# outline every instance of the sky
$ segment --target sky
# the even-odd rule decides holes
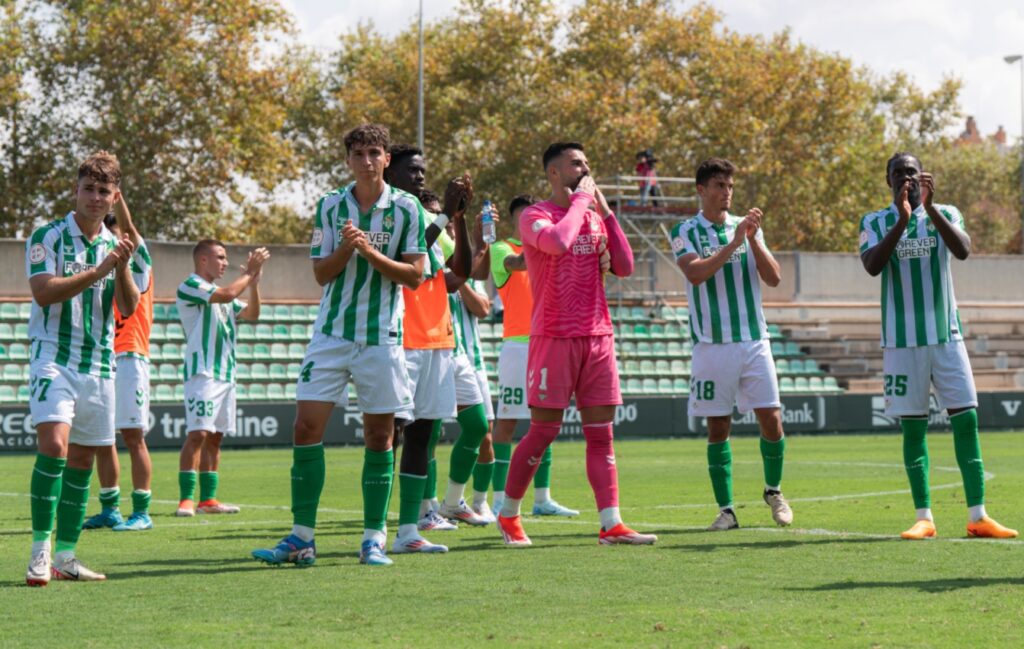
[[[962,79],[961,111],[975,117],[982,135],[990,135],[1001,124],[1012,138],[1020,137],[1022,116],[1021,63],[1007,64],[1002,57],[1012,54],[1024,54],[1024,3],[1020,0],[983,0],[971,2],[960,0],[832,0],[713,0],[710,4],[724,14],[724,26],[741,33],[772,34],[788,27],[795,39],[823,51],[835,52],[882,74],[903,69],[925,90],[934,89],[945,74]],[[280,0],[294,14],[304,42],[325,51],[336,48],[340,36],[364,21],[372,21],[380,33],[397,34],[416,20],[419,2],[410,0]],[[459,0],[424,0],[424,18],[429,21],[452,13]],[[572,0],[555,0],[568,7]],[[693,2],[678,2],[687,7]]]

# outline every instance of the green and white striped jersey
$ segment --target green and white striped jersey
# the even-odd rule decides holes
[[[759,340],[767,337],[767,330],[763,312],[759,277],[754,256],[745,240],[719,271],[699,286],[687,285],[691,335],[693,342],[714,343],[726,343]],[[703,258],[710,257],[732,240],[737,226],[743,218],[729,214],[722,225],[713,224],[700,212],[694,217],[675,225],[670,236],[670,244],[677,260],[687,254],[695,254]],[[759,228],[755,237],[763,244],[763,233]]]
[[[881,346],[887,348],[902,348],[939,344],[962,339],[962,328],[956,303],[950,267],[951,254],[922,204],[912,212],[906,230],[881,274],[881,315],[882,325]],[[898,221],[898,212],[894,203],[887,208],[867,214],[861,220],[859,241],[861,254],[880,243],[886,234]],[[963,217],[956,207],[949,205],[934,205],[955,228],[963,229]]]
[[[49,360],[80,373],[111,377],[114,330],[113,304],[115,288],[115,271],[111,273],[69,300],[43,307],[33,301],[29,324],[29,335],[32,344],[31,358]],[[30,278],[40,275],[67,277],[86,271],[100,264],[116,245],[118,239],[103,225],[98,236],[90,242],[86,240],[74,217],[74,211],[35,230],[26,244],[26,274]],[[149,278],[148,252],[143,248],[132,257],[132,277],[141,292],[147,289]]]
[[[480,341],[478,318],[469,311],[459,292],[449,293],[449,303],[452,316],[455,344],[454,356],[467,353],[475,369],[483,369],[484,365],[482,349]],[[487,295],[483,282],[471,279],[466,282],[475,292],[483,296]]]
[[[425,212],[417,199],[410,194],[387,185],[375,205],[365,214],[361,214],[354,193],[354,183],[326,194],[318,201],[309,257],[316,259],[328,257],[341,245],[343,225],[350,220],[366,233],[370,242],[376,249],[392,259],[401,260],[403,254],[425,254],[427,250],[424,237],[426,222]],[[338,276],[324,286],[318,315],[313,330],[365,345],[398,344],[397,322],[402,298],[401,287],[377,272],[363,257],[355,253]],[[432,275],[440,265],[432,254],[430,261]]]
[[[201,375],[222,381],[233,381],[235,376],[236,317],[246,304],[236,299],[229,303],[211,303],[210,298],[218,287],[194,273],[178,286],[176,304],[187,340],[184,355],[184,379],[188,380],[191,376]]]

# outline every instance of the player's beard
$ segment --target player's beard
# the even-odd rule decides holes
[[[565,185],[570,191],[575,192],[578,186],[582,179],[588,175],[587,173],[583,173]]]

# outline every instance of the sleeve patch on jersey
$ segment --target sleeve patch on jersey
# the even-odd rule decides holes
[[[859,239],[860,245],[862,246],[867,244],[869,240],[869,235],[866,229],[860,232]]]
[[[33,245],[32,245],[29,251],[29,259],[32,264],[37,264],[45,260],[46,254],[44,246],[38,243]]]
[[[323,242],[324,236],[323,230],[320,228],[314,228],[312,235],[311,246],[319,246]]]
[[[542,229],[548,227],[552,225],[551,221],[545,220],[537,220],[532,224],[531,228],[534,233],[538,232]]]
[[[671,239],[671,246],[674,253],[679,253],[685,249],[685,241],[681,236],[677,236]]]

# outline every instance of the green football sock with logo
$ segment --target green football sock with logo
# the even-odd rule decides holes
[[[552,446],[549,445],[543,454],[533,481],[534,489],[549,489],[551,484],[551,471],[553,459],[553,455]]]
[[[216,499],[217,492],[219,484],[219,476],[217,472],[199,472],[200,502]]]
[[[293,524],[316,528],[317,511],[325,480],[325,453],[323,443],[293,447],[293,464],[291,470],[291,510],[293,514]]]
[[[927,418],[917,418],[901,417],[900,424],[903,435],[903,454],[906,471],[910,485],[915,508],[921,510],[930,508],[929,469],[930,463],[927,442],[927,436],[928,422]]]
[[[785,436],[776,441],[771,441],[761,437],[760,440],[760,449],[762,457],[765,485],[776,489],[780,487],[783,473],[783,469],[785,449]]]
[[[972,408],[949,417],[953,430],[956,457],[962,476],[966,501],[969,508],[984,504],[985,495],[984,468],[981,453],[978,429],[978,419],[976,409]]]
[[[179,500],[194,500],[195,493],[198,479],[196,471],[179,471]]]
[[[490,489],[496,463],[493,460],[489,462],[477,462],[473,470],[473,491],[486,494]]]
[[[63,477],[59,503],[57,509],[56,543],[55,553],[74,551],[81,533],[86,514],[92,470],[65,467]]]
[[[732,464],[731,445],[729,440],[719,443],[709,443],[707,447],[707,456],[709,472],[716,501],[720,508],[732,507],[733,501],[732,474]]]
[[[495,463],[493,471],[493,488],[495,492],[504,492],[506,484],[512,452],[512,443],[504,443],[494,442],[493,446],[495,457]]]
[[[66,464],[66,458],[59,458],[47,456],[40,453],[36,457],[30,484],[30,504],[33,538],[33,542],[48,541],[52,532],[62,486],[62,478]]]
[[[387,513],[392,489],[394,468],[394,455],[392,450],[381,451],[365,450],[362,477],[362,486],[364,505],[364,528],[381,531],[385,530]]]

